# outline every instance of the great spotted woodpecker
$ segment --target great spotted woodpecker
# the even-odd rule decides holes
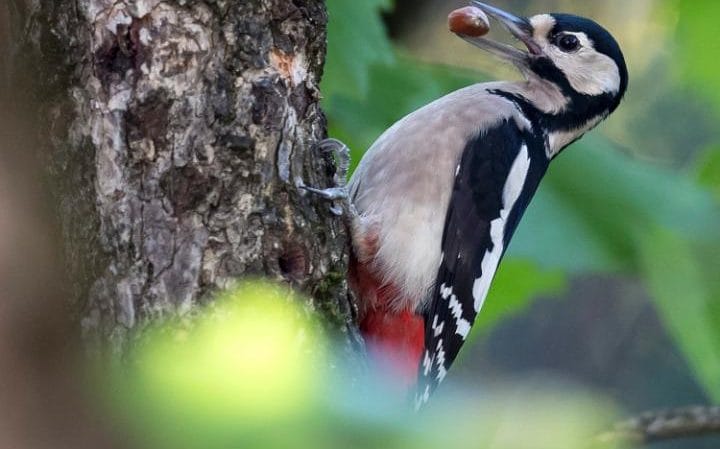
[[[447,95],[406,116],[383,133],[364,156],[348,185],[349,195],[353,208],[353,250],[350,269],[351,286],[360,300],[361,328],[373,356],[390,366],[407,386],[417,385],[416,405],[422,405],[445,376],[464,342],[487,295],[495,273],[513,235],[552,158],[599,123],[617,108],[628,86],[628,73],[622,52],[612,35],[592,20],[568,14],[541,14],[526,19],[479,2],[472,5],[498,21],[526,47],[526,51],[482,37],[461,36],[465,40],[516,66],[524,76],[525,81],[476,84]]]

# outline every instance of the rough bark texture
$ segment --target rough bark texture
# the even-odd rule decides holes
[[[60,214],[75,310],[79,309],[83,332],[90,342],[108,342],[121,353],[135,330],[170,313],[189,313],[213,291],[242,276],[257,275],[288,280],[310,295],[332,328],[342,330],[351,344],[356,337],[345,279],[347,238],[342,220],[330,213],[328,204],[297,189],[298,183],[322,187],[332,186],[333,158],[312,152],[312,145],[325,137],[325,120],[318,104],[318,84],[324,62],[326,13],[323,0],[172,0],[62,0],[46,1],[10,0],[27,22],[16,58],[15,84],[29,73],[36,75],[23,83],[39,103],[38,130],[48,143],[41,149],[50,172]]]

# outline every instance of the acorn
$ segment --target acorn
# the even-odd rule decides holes
[[[477,37],[485,35],[489,32],[490,28],[489,20],[486,14],[479,8],[471,6],[460,8],[451,12],[448,17],[448,24],[450,31],[464,36]]]

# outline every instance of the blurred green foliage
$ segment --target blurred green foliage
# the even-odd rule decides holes
[[[720,148],[711,148],[704,154],[700,160],[698,171],[698,180],[700,184],[710,189],[715,195],[716,199],[720,200]]]
[[[328,34],[333,37],[328,40],[328,54],[336,56],[327,60],[325,68],[326,74],[323,89],[324,95],[329,97],[340,93],[354,97],[364,97],[367,93],[369,82],[369,73],[367,69],[371,64],[382,63],[390,64],[395,60],[390,41],[386,38],[384,27],[379,18],[378,12],[391,6],[392,0],[367,0],[360,2],[341,0],[327,0],[327,6],[332,17],[328,24]]]
[[[720,3],[713,0],[676,0],[667,2],[673,7],[677,8],[678,13],[677,52],[679,63],[675,65],[678,69],[682,81],[692,88],[704,95],[708,96],[720,117],[720,78],[717,73],[720,66],[718,59],[720,52],[720,39],[717,32],[717,18],[720,14]]]
[[[110,405],[115,421],[128,429],[133,447],[165,449],[248,448],[395,448],[480,447],[486,449],[557,449],[585,447],[615,419],[611,404],[568,385],[547,386],[532,384],[487,390],[481,396],[448,392],[420,414],[411,413],[404,396],[380,379],[362,379],[357,371],[349,375],[337,363],[328,363],[331,349],[314,317],[297,305],[304,302],[285,289],[272,284],[251,282],[230,290],[192,319],[163,324],[144,336],[142,344],[136,345],[129,364],[112,372]],[[97,382],[107,389],[106,375]]]
[[[649,230],[640,238],[643,263],[646,276],[657,305],[671,332],[679,337],[678,341],[687,358],[696,369],[699,378],[714,398],[720,398],[720,339],[717,334],[720,327],[720,306],[714,296],[717,292],[717,272],[702,265],[703,262],[720,262],[720,256],[716,255],[705,259],[698,257],[698,251],[694,249],[690,241],[664,229],[658,228]]]
[[[246,435],[266,438],[268,423],[295,422],[318,393],[329,365],[328,350],[317,323],[299,306],[303,302],[288,289],[264,282],[247,282],[220,295],[210,307],[196,316],[161,324],[144,334],[133,355],[129,369],[120,369],[112,375],[115,395],[112,399],[115,405],[126,412],[125,417],[143,438],[162,447],[202,447],[206,443],[233,442],[237,437],[237,426],[240,422]]]
[[[486,330],[508,315],[523,309],[531,299],[562,291],[570,275],[585,273],[615,273],[642,278],[655,299],[658,311],[708,393],[720,402],[720,237],[720,154],[715,147],[696,162],[697,173],[685,173],[638,160],[596,131],[558,157],[524,219],[495,280],[478,322]],[[420,62],[399,49],[391,50],[388,38],[376,32],[383,29],[379,10],[390,6],[388,1],[355,2],[332,0],[328,2],[330,18],[328,68],[323,82],[324,106],[328,115],[331,135],[346,142],[352,148],[355,165],[372,142],[392,123],[413,110],[457,88],[486,79],[487,75]],[[656,5],[670,10],[677,23],[672,59],[679,85],[711,102],[720,115],[720,43],[716,24],[720,3],[714,1],[667,0]],[[336,29],[347,26],[351,16],[353,33]],[[373,42],[373,51],[355,49]],[[358,71],[349,77],[343,67]],[[671,119],[673,111],[658,111]],[[677,153],[686,152],[688,148],[677,148]],[[637,91],[652,94],[641,86]],[[631,73],[631,94],[635,79]],[[643,141],[642,134],[632,141]],[[371,30],[367,37],[361,30]]]

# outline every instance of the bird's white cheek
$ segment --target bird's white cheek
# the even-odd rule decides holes
[[[555,51],[553,57],[555,63],[565,74],[571,86],[578,92],[588,95],[600,95],[604,93],[615,93],[619,91],[620,83],[620,74],[616,64],[609,56],[587,49],[576,53],[566,53]]]

